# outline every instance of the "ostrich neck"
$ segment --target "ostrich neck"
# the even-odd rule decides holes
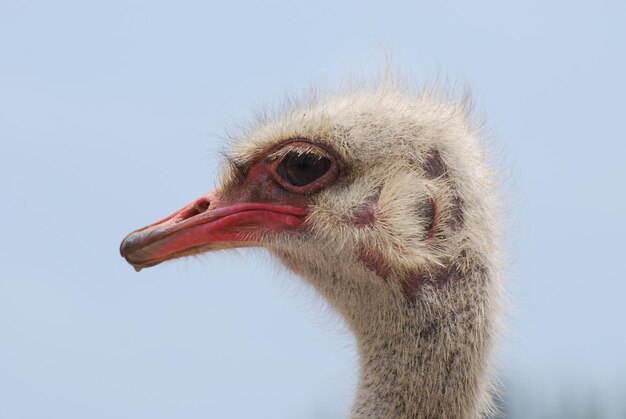
[[[467,278],[455,278],[455,283],[450,282],[444,285],[425,285],[412,303],[383,302],[378,311],[370,305],[366,312],[360,312],[361,305],[346,316],[355,334],[360,360],[360,373],[357,395],[352,411],[352,418],[476,418],[484,416],[491,408],[488,365],[494,327],[493,322],[494,312],[488,278],[477,275]]]
[[[485,382],[485,343],[482,351],[473,340],[482,335],[478,340],[484,340],[485,330],[465,331],[450,318],[439,324],[432,324],[422,327],[406,324],[401,327],[386,325],[385,330],[394,330],[398,333],[377,333],[357,335],[360,364],[360,373],[357,395],[352,412],[353,418],[472,418],[479,417],[489,399]],[[476,333],[471,339],[466,335]]]
[[[362,267],[347,264],[338,257],[337,261],[322,265],[302,260],[297,264],[287,264],[295,271],[306,277],[345,319],[355,336],[359,353],[360,367],[357,395],[352,410],[352,419],[395,418],[479,418],[490,412],[492,408],[489,367],[490,355],[494,334],[498,295],[497,278],[485,269],[471,266],[443,283],[421,285],[409,300],[401,288],[394,288],[394,282],[383,278]]]

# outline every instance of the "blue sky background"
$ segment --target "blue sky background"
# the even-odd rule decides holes
[[[118,244],[127,232],[163,216],[213,187],[225,126],[248,117],[263,104],[276,102],[285,92],[298,92],[312,83],[329,86],[351,74],[376,74],[385,64],[383,45],[400,67],[419,81],[444,71],[450,78],[468,80],[485,112],[507,183],[508,253],[507,284],[513,307],[500,354],[500,368],[518,407],[531,418],[542,403],[557,407],[565,393],[584,401],[594,393],[607,417],[625,417],[626,407],[617,400],[626,396],[626,270],[624,263],[626,227],[625,29],[626,5],[623,1],[425,2],[286,2],[32,1],[0,0],[0,261],[0,418],[341,418],[350,409],[357,364],[353,342],[338,318],[298,279],[285,274],[261,251],[242,251],[171,263],[136,274],[118,255]]]

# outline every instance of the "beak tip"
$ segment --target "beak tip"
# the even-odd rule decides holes
[[[120,245],[119,251],[121,256],[131,265],[136,272],[140,272],[142,270],[143,266],[134,263],[129,259],[129,255],[132,249],[134,240],[134,233],[131,233],[125,237],[122,241]]]

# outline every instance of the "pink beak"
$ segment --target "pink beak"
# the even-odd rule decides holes
[[[120,253],[137,271],[171,259],[212,250],[241,247],[251,247],[260,245],[261,233],[298,229],[302,225],[307,214],[306,209],[296,206],[271,203],[241,202],[230,203],[220,200],[219,194],[212,191],[164,219],[135,231],[126,236],[121,244]]]

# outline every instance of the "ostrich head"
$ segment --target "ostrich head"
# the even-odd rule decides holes
[[[223,176],[218,188],[163,220],[127,235],[120,252],[138,270],[175,258],[220,249],[254,246],[267,248],[289,268],[310,282],[345,319],[357,338],[362,367],[359,395],[352,412],[355,417],[474,417],[489,410],[488,364],[498,292],[497,244],[491,174],[484,162],[483,148],[465,102],[455,102],[436,92],[425,92],[411,96],[385,83],[378,87],[318,97],[290,108],[277,118],[264,118],[235,140],[225,160]]]

